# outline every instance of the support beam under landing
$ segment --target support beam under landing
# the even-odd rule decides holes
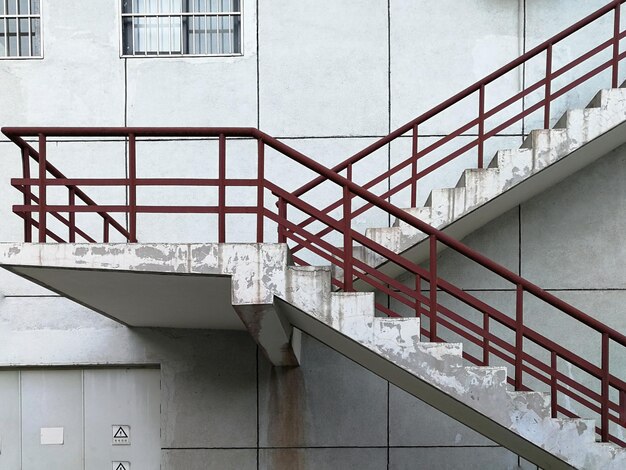
[[[272,364],[283,366],[298,365],[299,332],[283,320],[273,304],[274,296],[284,285],[284,275],[289,257],[286,245],[269,244],[53,244],[1,243],[0,248],[0,266],[14,273],[129,327],[153,327],[240,330],[248,330]]]

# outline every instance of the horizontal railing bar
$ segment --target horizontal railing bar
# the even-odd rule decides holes
[[[221,133],[226,137],[251,137],[256,133],[256,128],[238,127],[47,127],[1,127],[2,133],[11,139],[20,136],[34,137],[42,134],[48,137],[126,137],[132,134],[138,137],[219,137]]]
[[[138,178],[133,181],[138,186],[216,186],[220,184],[219,179],[215,178]],[[76,185],[87,186],[127,186],[131,183],[129,178],[60,178],[56,179],[44,179],[46,186],[64,186],[75,187]],[[258,186],[258,179],[241,179],[228,179],[224,180],[226,186]],[[10,183],[14,185],[36,186],[41,181],[37,178],[12,178]]]
[[[160,206],[138,205],[134,210],[138,213],[164,213],[162,214],[174,213],[189,214],[194,213],[198,214],[207,213],[218,213],[220,207],[214,206]],[[103,210],[107,212],[127,213],[130,212],[130,207],[126,205],[106,205],[94,206],[46,205],[46,210],[51,211],[74,213],[95,213]],[[237,214],[256,214],[259,209],[255,206],[228,206],[224,208],[226,213]],[[13,205],[13,211],[18,212],[38,212],[38,206],[30,205]]]

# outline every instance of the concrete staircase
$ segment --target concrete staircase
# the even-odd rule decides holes
[[[466,169],[454,188],[434,189],[423,207],[404,209],[409,213],[438,229],[442,230],[459,239],[510,209],[560,181],[626,141],[626,88],[600,90],[585,109],[568,110],[552,129],[533,130],[525,140],[521,148],[498,151],[486,169]],[[424,233],[397,219],[392,227],[370,228],[365,232],[368,237],[397,253],[404,253],[413,260],[419,262],[424,260],[428,251],[415,249],[426,237]],[[360,248],[356,253],[362,260],[373,266],[380,266],[385,261],[375,254]]]
[[[463,344],[420,342],[420,321],[416,318],[375,318],[374,293],[343,293],[331,292],[331,271],[329,267],[298,267],[288,266],[286,276],[286,294],[278,302],[280,311],[292,325],[313,336],[408,392],[509,448],[544,468],[616,469],[626,468],[626,450],[616,445],[596,442],[595,421],[585,419],[551,418],[550,395],[538,392],[513,392],[507,384],[507,372],[505,367],[465,366],[462,357]],[[527,442],[515,442],[520,438]]]
[[[55,244],[4,243],[0,245],[0,266],[57,292],[129,326],[160,326],[169,321],[179,328],[195,320],[184,315],[195,308],[190,303],[179,311],[157,307],[140,316],[136,308],[148,297],[163,295],[176,298],[196,298],[197,315],[211,327],[211,321],[224,322],[222,317],[236,314],[274,365],[296,365],[298,360],[300,331],[307,333],[392,383],[543,468],[626,469],[626,450],[611,444],[597,443],[594,420],[551,418],[550,395],[536,392],[513,392],[507,384],[507,372],[505,367],[481,367],[464,365],[461,344],[420,342],[420,320],[416,318],[375,318],[374,294],[367,292],[344,293],[332,292],[330,267],[294,267],[286,245],[262,244]],[[234,310],[217,309],[219,298],[202,298],[205,292],[215,292],[211,297],[226,295]],[[149,291],[155,277],[169,276],[170,291],[164,294],[161,286]],[[224,277],[231,280],[230,289],[224,289]]]

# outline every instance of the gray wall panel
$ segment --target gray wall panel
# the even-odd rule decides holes
[[[160,460],[160,369],[102,369],[84,371],[85,417],[85,469],[103,468],[112,461],[130,461],[133,470],[150,470],[158,468]],[[129,446],[112,446],[112,425],[130,425],[131,434]]]
[[[23,470],[42,470],[42,465],[51,470],[83,470],[84,447],[83,422],[82,372],[77,370],[33,370],[22,372],[22,406]],[[64,445],[41,445],[40,436],[41,428],[52,428],[55,427],[64,427]]]
[[[19,470],[21,467],[21,435],[20,412],[20,382],[19,371],[0,371],[0,468],[4,470]]]

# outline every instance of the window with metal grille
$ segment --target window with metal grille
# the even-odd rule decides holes
[[[41,27],[40,0],[0,0],[0,58],[19,58],[32,57],[36,58],[41,57]]]
[[[204,56],[237,55],[241,54],[241,37],[242,31],[241,0],[122,0],[122,48],[124,56],[175,56],[179,55],[192,56]]]

